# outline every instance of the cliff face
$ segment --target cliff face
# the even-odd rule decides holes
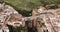
[[[46,31],[51,32],[60,32],[60,8],[54,9],[48,9],[44,7],[40,7],[39,9],[33,10],[32,15],[31,17],[24,17],[20,14],[12,7],[8,5],[6,5],[3,3],[4,4],[0,4],[0,25],[2,26],[1,29],[4,29],[2,30],[7,31],[8,30],[9,32],[8,26],[5,24],[12,25],[14,27],[19,27],[21,24],[24,28],[25,24],[25,21],[31,22],[27,24],[29,25],[28,26],[33,29],[31,29],[32,32],[32,30],[36,32],[41,32],[39,31],[44,32],[44,31],[48,32]],[[24,29],[23,31],[25,31]]]
[[[9,32],[9,30],[7,25],[12,25],[13,27],[20,26],[20,23],[22,25],[22,22],[21,21],[22,19],[21,19],[23,16],[20,14],[12,7],[11,6],[5,4],[5,3],[2,4],[0,3],[0,24],[1,26],[0,26],[1,32],[3,30],[3,31]],[[8,24],[6,25],[6,24]]]
[[[43,32],[43,31],[47,31],[48,30],[49,32],[59,32],[60,31],[60,28],[59,27],[60,27],[60,24],[59,23],[60,23],[60,20],[59,19],[60,19],[60,8],[57,8],[57,9],[47,9],[45,7],[40,7],[39,9],[36,10],[33,10],[33,12],[32,12],[32,16],[40,15],[40,17],[38,17],[39,20],[34,19],[35,21],[34,22],[36,23],[34,24],[36,26],[35,24],[37,23],[37,30],[38,30],[38,32],[40,32],[40,31]],[[38,25],[44,23],[44,25],[42,25],[42,27],[40,27],[41,25]],[[44,27],[44,25],[47,27]],[[44,28],[46,28],[44,29]],[[40,18],[40,19],[39,19]],[[41,19],[41,20],[40,20]],[[38,23],[39,23],[39,24]],[[42,28],[42,29],[41,28]],[[43,30],[43,31],[42,31]]]

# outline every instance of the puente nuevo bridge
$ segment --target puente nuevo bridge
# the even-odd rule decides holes
[[[47,32],[48,29],[48,32],[60,32],[60,8],[57,9],[48,9],[48,10],[45,7],[41,7],[38,9],[37,10],[33,10],[33,12],[32,12],[32,16],[29,17],[23,17],[21,14],[18,13],[14,8],[9,5],[7,5],[7,4],[3,3],[2,4],[0,3],[0,32],[3,32],[4,31],[4,32],[9,32],[9,30],[7,25],[12,25],[13,27],[19,27],[20,26],[24,27],[25,26],[25,23],[26,21],[32,21],[34,23],[34,27],[37,27],[37,30],[38,32],[44,32],[44,31]],[[43,26],[42,23],[44,23]],[[42,25],[42,27],[41,26]],[[41,25],[40,25],[41,24]],[[44,26],[45,25],[45,26]]]

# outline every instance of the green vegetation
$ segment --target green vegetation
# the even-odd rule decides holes
[[[60,4],[60,0],[5,0],[3,1],[10,4],[19,10],[24,10],[29,11],[42,5],[54,3],[56,4]],[[0,0],[1,1],[3,0]]]
[[[8,3],[14,6],[20,10],[25,10],[29,11],[39,6],[40,6],[41,2],[38,0],[4,0],[4,2]]]
[[[20,10],[24,10],[29,11],[42,5],[54,3],[55,4],[60,4],[60,0],[3,0],[5,2],[10,4],[16,8],[16,9]],[[1,2],[2,0],[0,0]]]
[[[46,5],[49,4],[57,4],[55,5],[60,4],[60,0],[0,0],[0,2],[3,1],[6,3],[7,3],[12,6],[20,13],[24,16],[25,15],[26,16],[30,14],[32,10],[39,7],[40,6]]]

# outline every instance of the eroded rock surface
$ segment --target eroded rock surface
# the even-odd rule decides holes
[[[5,31],[8,32],[9,32],[8,26],[5,24],[12,25],[14,27],[19,27],[21,24],[24,28],[25,24],[25,21],[32,21],[33,23],[32,24],[34,25],[29,27],[34,27],[32,26],[37,27],[37,31],[39,32],[43,32],[48,30],[48,32],[60,32],[60,8],[56,9],[47,9],[44,7],[40,7],[39,9],[33,10],[32,15],[31,17],[24,17],[15,10],[15,9],[8,5],[6,5],[3,3],[4,4],[0,4],[0,26],[1,24],[0,29]]]
[[[16,27],[16,26],[20,26],[20,23],[22,25],[22,22],[21,21],[23,20],[21,19],[23,16],[17,12],[14,8],[8,5],[6,5],[4,2],[3,4],[0,3],[0,27],[1,29],[0,30],[6,31],[6,32],[9,32],[8,26],[7,25],[12,25],[13,26]],[[2,31],[0,31],[0,32],[2,32]],[[6,25],[6,24],[8,24]]]
[[[39,9],[36,10],[35,11],[33,10],[32,14],[33,16],[39,15],[39,17],[38,18],[42,19],[42,21],[39,20],[39,22],[42,22],[45,23],[46,26],[45,28],[47,28],[48,29],[48,32],[60,32],[60,24],[59,23],[60,23],[60,20],[59,19],[60,19],[60,8],[57,8],[57,9],[48,9],[48,10],[45,7],[40,7]],[[40,30],[39,29],[41,29],[42,30],[43,29],[44,30],[44,28],[42,27],[42,29],[40,27],[37,27],[38,28],[38,32],[40,32]],[[38,21],[35,21],[35,23],[38,22]],[[37,24],[38,26],[41,26]],[[43,25],[42,25],[43,26]],[[42,31],[43,32],[43,31]]]

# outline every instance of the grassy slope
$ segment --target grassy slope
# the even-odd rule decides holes
[[[41,2],[40,4],[39,0],[3,0],[6,2],[14,6],[20,10],[27,10],[28,11],[38,6],[40,6]]]
[[[43,4],[55,3],[58,4],[59,3],[60,5],[60,0],[3,0],[6,2],[14,6],[19,10],[24,10],[29,11],[37,7],[38,7]]]

